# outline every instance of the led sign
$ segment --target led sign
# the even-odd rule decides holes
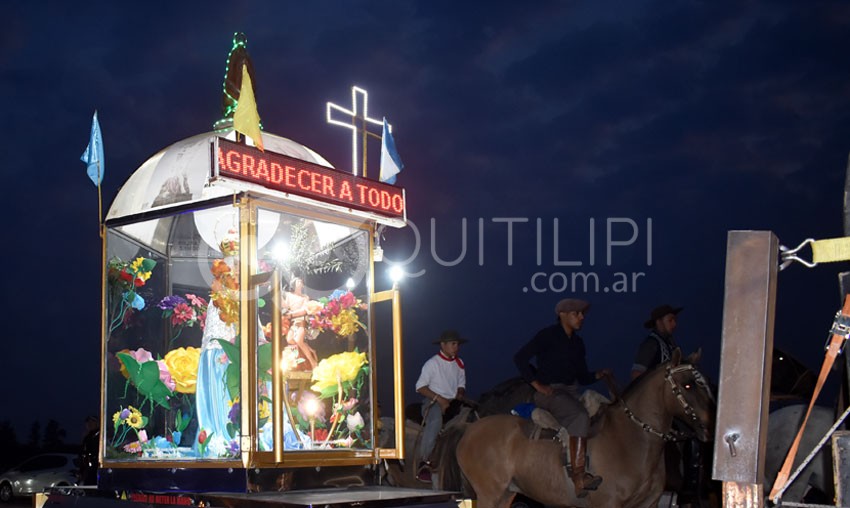
[[[262,152],[251,147],[219,138],[217,158],[219,175],[258,184],[270,189],[315,199],[320,201],[371,212],[387,217],[404,218],[405,204],[403,189],[395,186],[345,173],[309,162],[268,151]]]

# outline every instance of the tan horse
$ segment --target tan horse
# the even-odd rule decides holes
[[[681,363],[681,352],[676,350],[671,361],[646,374],[626,391],[621,399],[614,402],[600,413],[601,423],[599,433],[588,442],[589,469],[605,478],[597,491],[591,491],[586,498],[578,499],[562,464],[562,446],[554,440],[529,440],[527,433],[527,425],[521,418],[509,415],[496,415],[483,418],[468,427],[457,448],[457,460],[466,478],[476,493],[479,508],[507,508],[518,491],[544,504],[557,506],[637,508],[656,507],[663,490],[665,475],[663,451],[665,440],[680,437],[672,430],[673,418],[677,417],[690,425],[698,439],[705,442],[712,437],[715,405],[706,380],[691,363]]]

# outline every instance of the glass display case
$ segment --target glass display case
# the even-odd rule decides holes
[[[105,238],[104,381],[103,413],[106,419],[102,447],[103,462],[115,465],[195,461],[242,461],[246,453],[255,454],[257,463],[276,463],[281,451],[309,461],[311,456],[374,457],[375,413],[371,367],[373,342],[370,330],[371,246],[373,227],[368,221],[347,220],[245,194],[235,198],[163,210],[108,225]],[[275,332],[279,334],[279,346],[274,348]]]

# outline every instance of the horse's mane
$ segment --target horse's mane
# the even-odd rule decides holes
[[[652,369],[645,372],[629,384],[623,392],[620,398],[624,398],[629,394],[639,389],[639,387],[647,382],[651,378],[657,375],[669,366],[671,362],[669,361],[658,365]],[[681,365],[692,365],[696,368],[696,365],[683,361],[678,364]]]

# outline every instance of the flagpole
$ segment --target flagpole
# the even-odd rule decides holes
[[[102,239],[104,236],[104,231],[102,215],[102,201],[101,180],[101,176],[100,161],[97,162],[98,174],[98,183],[97,187],[98,193],[98,213],[99,233]]]

